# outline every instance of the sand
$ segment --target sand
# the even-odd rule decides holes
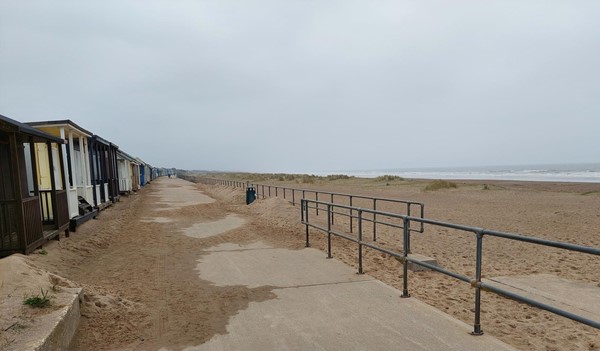
[[[301,249],[304,244],[304,228],[300,224],[300,210],[281,198],[262,199],[249,206],[245,205],[245,195],[242,190],[217,186],[185,184],[183,180],[161,178],[134,195],[126,197],[77,230],[70,238],[46,245],[47,255],[29,255],[26,260],[38,267],[69,280],[85,291],[82,323],[72,345],[72,350],[134,350],[161,349],[177,350],[202,344],[217,334],[225,334],[230,317],[245,309],[250,302],[275,298],[269,287],[218,286],[198,276],[197,265],[208,248],[265,244],[286,249]],[[311,184],[288,183],[293,186],[416,200],[426,203],[426,216],[436,219],[600,247],[600,184],[563,184],[508,182],[460,182],[457,189],[423,192],[426,181],[392,182],[352,179]],[[483,293],[482,329],[521,350],[596,350],[600,348],[600,336],[597,330],[548,313],[489,294]],[[596,285],[600,284],[600,263],[597,257],[569,253],[490,238],[484,242],[484,277],[545,274]],[[468,285],[432,272],[409,273],[411,295],[467,323],[473,323],[473,291]],[[436,258],[443,267],[470,275],[474,269],[474,239],[468,235],[426,227],[425,233],[413,235],[413,252]],[[393,258],[372,250],[365,250],[364,268],[367,273],[397,288],[401,288],[401,264]],[[357,268],[356,247],[345,241],[333,239],[333,256]],[[395,250],[400,242],[397,231],[378,229],[379,243]],[[184,184],[186,188],[182,204],[169,198],[167,188]],[[311,235],[312,246],[325,250],[325,238],[314,231]],[[349,222],[336,216],[336,224],[345,229]],[[201,234],[202,225],[211,229],[210,235]]]

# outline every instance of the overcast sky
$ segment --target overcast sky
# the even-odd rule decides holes
[[[428,167],[600,162],[600,1],[399,1],[291,1],[287,0],[191,1],[44,1],[0,0],[0,114],[22,121],[69,119],[154,165],[190,169],[291,172]]]

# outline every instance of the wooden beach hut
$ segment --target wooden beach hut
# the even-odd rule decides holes
[[[61,230],[68,236],[69,213],[67,197],[67,192],[64,188],[65,178],[62,169],[62,154],[57,146],[63,143],[61,139],[4,116],[0,116],[0,255],[6,255],[17,252],[27,254],[39,247],[49,239],[59,239]]]
[[[128,154],[121,150],[117,150],[118,175],[119,179],[119,192],[122,194],[126,194],[135,191],[139,190],[139,164],[137,160]]]
[[[63,167],[64,176],[66,180],[67,190],[67,194],[70,222],[70,230],[75,231],[77,226],[96,216],[98,210],[92,206],[94,199],[93,193],[94,189],[91,183],[91,167],[90,162],[88,140],[93,134],[69,120],[57,120],[55,121],[31,122],[26,124],[42,131],[64,140],[61,150],[64,162]]]
[[[149,165],[139,158],[135,158],[140,164],[140,186],[144,186],[150,182],[151,178],[151,170]]]
[[[92,180],[94,203],[97,208],[101,210],[109,206],[114,202],[119,201],[118,175],[117,154],[118,146],[104,139],[97,135],[92,135],[88,140],[90,151],[91,174]]]
[[[140,164],[138,160],[134,158],[133,157],[130,161],[130,169],[131,179],[132,189],[133,191],[137,191],[141,189],[140,182]]]

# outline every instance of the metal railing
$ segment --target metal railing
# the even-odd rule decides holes
[[[475,307],[474,314],[473,335],[483,335],[480,318],[481,308],[481,290],[488,291],[547,311],[587,325],[595,328],[600,329],[600,322],[592,320],[558,308],[512,292],[482,281],[483,239],[487,236],[523,242],[600,256],[600,249],[596,248],[549,240],[512,233],[502,232],[475,227],[416,217],[331,203],[317,200],[301,199],[301,221],[306,227],[305,246],[310,247],[309,228],[314,228],[327,233],[327,257],[331,259],[331,239],[332,235],[354,242],[358,245],[358,273],[363,274],[363,246],[388,254],[399,259],[403,264],[403,282],[402,297],[409,297],[408,284],[408,264],[412,263],[454,278],[469,284],[475,289]],[[445,269],[429,263],[423,262],[409,256],[411,235],[409,228],[412,222],[453,229],[474,234],[476,242],[475,271],[476,276],[472,277]],[[396,218],[402,221],[403,249],[399,252],[384,248],[363,239],[363,228],[364,214],[377,214],[390,218]],[[358,232],[356,237],[334,230],[330,215],[335,208],[353,209],[357,214],[358,224]],[[319,205],[325,208],[328,214],[326,228],[309,220],[309,209],[314,208]]]
[[[247,182],[236,181],[230,180],[221,179],[205,177],[188,177],[182,174],[178,174],[179,178],[191,180],[195,180],[205,184],[214,185],[221,185],[233,187],[238,188],[246,188]]]
[[[298,203],[298,200],[306,199],[309,195],[316,201],[314,206],[317,217],[324,208],[320,203],[319,198],[328,198],[330,203],[336,203],[336,199],[343,202],[348,206],[340,206],[339,208],[347,208],[344,212],[340,210],[328,213],[334,223],[336,215],[349,218],[349,230],[352,234],[354,226],[354,221],[357,217],[354,205],[355,200],[362,200],[368,202],[371,210],[371,218],[362,218],[363,221],[372,223],[373,240],[377,241],[377,224],[402,229],[402,223],[395,223],[391,221],[394,217],[387,218],[389,221],[378,221],[377,217],[381,212],[377,211],[378,206],[386,205],[401,205],[405,214],[409,216],[416,212],[418,217],[424,218],[424,204],[420,202],[389,198],[375,197],[370,196],[322,191],[314,189],[306,189],[236,181],[203,177],[199,177],[194,179],[206,184],[229,186],[237,188],[245,188],[250,186],[255,188],[257,198],[276,197],[281,197],[287,200],[294,206]],[[423,233],[424,227],[421,222],[418,228],[409,228],[409,231]]]

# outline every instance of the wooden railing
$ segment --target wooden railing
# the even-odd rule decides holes
[[[26,198],[22,202],[24,221],[25,253],[27,254],[39,246],[39,243],[44,240],[42,226],[40,202],[38,196]]]
[[[42,224],[47,225],[54,224],[54,220],[55,216],[54,215],[53,207],[52,190],[39,190],[39,196],[41,208]]]
[[[56,190],[56,221],[55,223],[59,229],[64,226],[68,225],[70,218],[68,208],[67,190]]]
[[[57,229],[69,223],[69,216],[67,196],[66,190],[57,190],[54,197],[52,190],[40,190],[40,202],[42,213],[41,212],[43,225],[55,225]],[[53,207],[55,203],[56,207]],[[57,213],[54,213],[55,209]]]
[[[120,192],[127,192],[132,190],[131,183],[131,179],[125,178],[120,178],[119,181],[119,188]]]
[[[10,251],[19,249],[19,241],[17,219],[17,205],[16,200],[2,200],[0,203],[0,251]]]

